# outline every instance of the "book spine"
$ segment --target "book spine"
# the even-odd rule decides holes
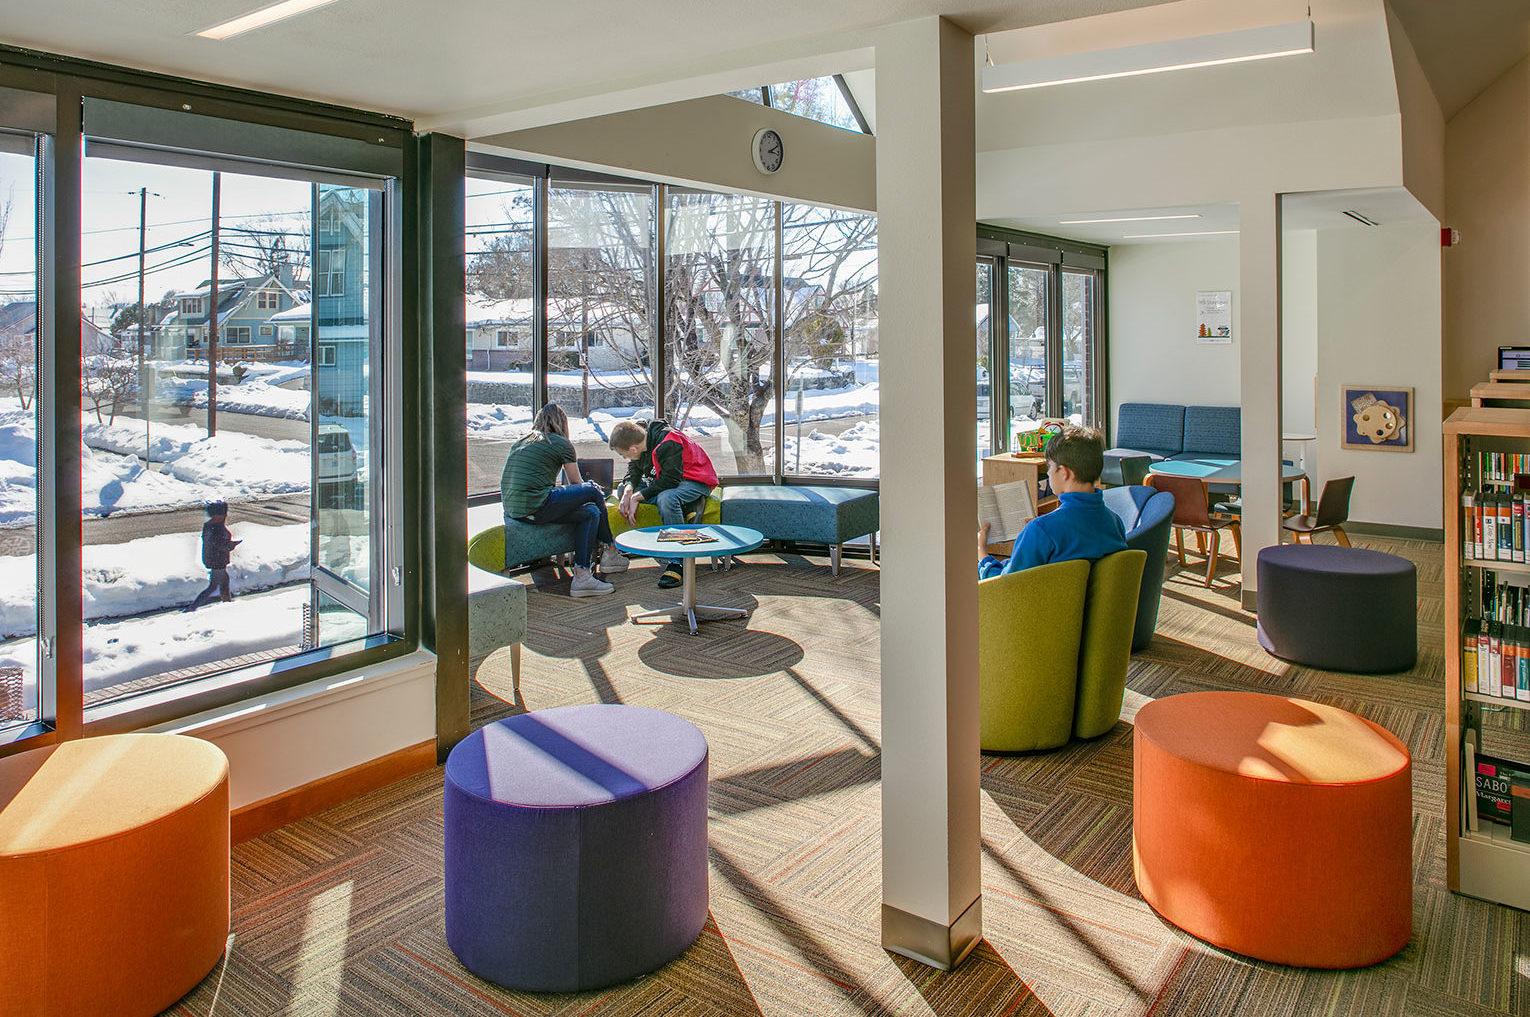
[[[1524,702],[1530,702],[1530,631],[1520,626],[1518,630],[1518,646],[1516,678],[1516,700]]]
[[[1474,500],[1473,530],[1474,536],[1474,557],[1480,560],[1484,558],[1484,517],[1486,492],[1479,489]]]
[[[1497,560],[1502,561],[1511,561],[1513,556],[1512,515],[1511,500],[1507,492],[1500,492],[1496,500],[1497,518],[1497,533],[1498,547]]]
[[[1502,653],[1501,632],[1497,622],[1490,622],[1489,627],[1489,652],[1488,677],[1492,693],[1495,697],[1499,695],[1502,681]]]
[[[1511,496],[1511,535],[1512,545],[1511,552],[1513,562],[1525,563],[1525,535],[1524,531],[1525,517],[1525,500],[1522,492],[1514,492]]]
[[[1490,642],[1490,623],[1484,619],[1479,628],[1477,638],[1477,655],[1478,693],[1484,695],[1495,695],[1495,690],[1489,676],[1489,669],[1491,665]]]
[[[1479,687],[1478,664],[1477,657],[1478,653],[1477,642],[1478,638],[1477,625],[1468,622],[1463,639],[1463,646],[1464,650],[1462,672],[1463,690],[1467,693],[1476,693]]]
[[[1496,561],[1497,555],[1497,528],[1496,493],[1487,493],[1484,498],[1485,504],[1483,510],[1483,558]]]

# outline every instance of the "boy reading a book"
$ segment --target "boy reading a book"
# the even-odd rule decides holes
[[[1105,506],[1101,493],[1094,488],[1103,467],[1104,439],[1096,429],[1069,425],[1047,445],[1045,453],[1048,465],[1047,475],[1060,503],[1054,511],[1031,520],[1021,532],[1011,557],[1003,562],[987,552],[988,524],[984,524],[978,532],[979,568],[980,580],[1048,563],[1078,559],[1094,560],[1126,548],[1124,530],[1120,519]]]

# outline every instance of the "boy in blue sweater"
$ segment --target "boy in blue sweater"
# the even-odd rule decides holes
[[[1119,518],[1104,505],[1102,493],[1094,488],[1103,467],[1104,438],[1093,428],[1069,426],[1046,447],[1048,481],[1061,502],[1057,508],[1028,522],[1015,543],[1013,555],[1003,562],[987,552],[988,524],[982,525],[978,537],[980,580],[1052,562],[1080,559],[1094,560],[1126,548],[1124,528]]]

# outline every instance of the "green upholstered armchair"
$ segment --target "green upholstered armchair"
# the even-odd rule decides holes
[[[1072,734],[1086,593],[1091,565],[1084,560],[1048,564],[978,582],[980,700],[981,704],[980,745],[984,751],[1012,752],[1055,748],[1066,744]]]
[[[1077,670],[1077,683],[1072,730],[1074,736],[1085,739],[1099,736],[1112,729],[1120,716],[1143,572],[1148,558],[1146,551],[1129,549],[1109,555],[1094,562],[1090,571]]]

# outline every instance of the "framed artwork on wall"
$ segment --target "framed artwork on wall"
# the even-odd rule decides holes
[[[1412,424],[1414,389],[1370,386],[1341,385],[1342,448],[1407,452],[1413,451]]]

